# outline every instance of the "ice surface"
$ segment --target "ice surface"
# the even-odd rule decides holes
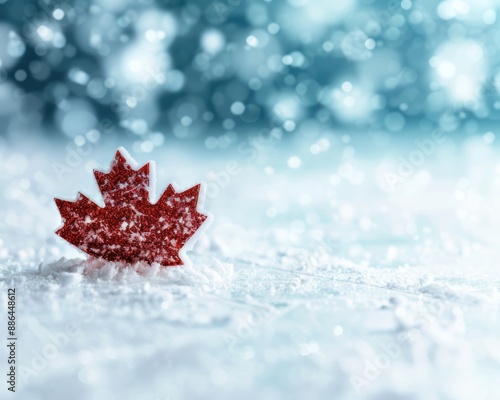
[[[328,167],[311,164],[297,171],[286,168],[286,160],[269,175],[264,164],[245,165],[243,172],[207,202],[206,208],[215,216],[213,224],[190,254],[192,267],[164,268],[139,264],[127,265],[87,259],[53,234],[60,221],[51,197],[69,197],[79,189],[98,199],[92,176],[83,165],[62,183],[50,174],[50,157],[24,176],[1,174],[4,190],[0,252],[0,299],[5,305],[8,286],[18,290],[19,392],[10,397],[26,400],[221,399],[496,399],[499,393],[500,349],[498,239],[500,217],[495,156],[460,156],[469,153],[465,144],[451,163],[441,163],[438,156],[413,176],[393,193],[377,187],[376,163],[368,157],[358,156],[357,160],[329,161]],[[179,149],[137,160],[157,159],[160,186],[174,180],[185,188],[210,169],[217,172],[224,163],[177,156]],[[93,154],[94,164],[106,165],[115,149],[111,147]],[[20,188],[18,182],[23,178],[31,180],[29,189]],[[493,171],[487,178],[477,171]],[[5,307],[0,322],[5,326]]]

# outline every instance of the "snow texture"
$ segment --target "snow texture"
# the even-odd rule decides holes
[[[5,191],[2,208],[3,234],[0,249],[0,294],[2,304],[6,304],[7,287],[15,287],[18,293],[18,392],[10,397],[25,400],[65,400],[290,399],[498,399],[500,366],[499,271],[499,237],[498,176],[494,171],[499,154],[472,139],[457,150],[450,172],[450,153],[427,162],[427,171],[417,171],[392,193],[377,186],[378,164],[368,158],[329,161],[328,169],[323,165],[291,171],[275,157],[274,173],[258,163],[243,167],[241,174],[209,198],[206,208],[214,214],[214,222],[189,255],[193,265],[180,267],[110,262],[85,257],[53,233],[60,220],[50,196],[65,196],[82,189],[99,198],[90,174],[82,165],[61,186],[50,173],[50,167],[37,164],[29,189],[19,188],[20,175],[1,174]],[[159,161],[159,181],[192,182],[208,168],[218,172],[220,164],[177,158],[178,148],[169,153],[151,156]],[[113,154],[111,148],[92,155],[102,165]],[[172,175],[171,165],[191,165]],[[3,309],[0,326],[7,326]],[[4,374],[6,364],[2,357],[0,365]]]

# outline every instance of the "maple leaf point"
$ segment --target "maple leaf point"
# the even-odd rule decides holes
[[[55,199],[64,224],[55,233],[73,245],[91,256],[109,261],[133,263],[141,261],[151,264],[155,262],[163,266],[179,266],[189,262],[184,256],[183,248],[195,234],[208,217],[197,210],[200,193],[200,184],[177,194],[171,183],[156,203],[152,203],[149,198],[153,190],[150,184],[150,163],[136,170],[136,163],[123,148],[118,148],[109,172],[93,171],[103,197],[105,207],[101,207],[80,192],[75,201]]]

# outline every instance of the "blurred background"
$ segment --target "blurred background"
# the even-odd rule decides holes
[[[198,1],[66,1],[58,0],[18,1],[1,0],[0,35],[0,149],[5,208],[1,211],[6,229],[47,235],[47,225],[54,226],[58,218],[52,197],[72,197],[78,190],[100,196],[91,176],[93,168],[107,168],[118,146],[125,146],[141,164],[153,158],[158,163],[159,191],[172,181],[184,187],[204,180],[211,209],[241,224],[257,227],[275,225],[300,231],[343,221],[350,227],[362,224],[368,233],[376,235],[354,204],[367,197],[400,209],[419,198],[418,210],[457,208],[445,223],[478,230],[500,218],[495,206],[484,219],[477,212],[500,191],[500,164],[496,160],[496,125],[500,111],[500,31],[497,19],[499,0],[392,1],[347,0],[339,3],[323,0],[256,1],[234,0]],[[414,227],[396,230],[381,217],[385,235],[414,235]],[[241,196],[252,199],[253,212],[242,212]],[[15,212],[21,202],[34,213]],[[322,209],[311,217],[313,207]],[[446,195],[436,193],[447,186]],[[368,212],[369,203],[359,206]],[[328,219],[317,216],[327,212]]]
[[[80,331],[43,370],[25,378],[20,400],[93,399],[286,399],[325,398],[391,400],[498,399],[500,358],[499,278],[500,240],[500,154],[496,137],[500,111],[500,0],[36,0],[0,0],[0,289],[13,284],[20,288],[20,342],[26,347],[20,361],[28,367],[69,321],[80,325]],[[91,170],[106,170],[118,146],[124,146],[140,165],[155,159],[158,180],[155,199],[171,181],[181,190],[203,181],[206,193],[205,210],[215,218],[191,254],[194,267],[143,276],[132,268],[118,274],[109,265],[89,277],[81,254],[53,233],[61,221],[52,198],[74,199],[80,190],[98,203],[101,198]],[[395,340],[416,332],[420,339],[404,344],[393,358]],[[78,310],[90,306],[93,317],[82,322]],[[390,367],[369,367],[391,355]],[[54,262],[63,256],[80,260]]]
[[[500,114],[498,70],[500,33],[497,22],[497,0],[396,1],[349,0],[338,2],[318,0],[258,1],[232,0],[198,1],[123,1],[64,1],[60,0],[18,1],[3,0],[0,24],[0,86],[2,137],[9,141],[20,141],[35,135],[48,140],[70,140],[81,146],[92,129],[92,135],[119,135],[132,139],[134,151],[147,153],[171,139],[200,143],[209,151],[234,146],[245,136],[263,129],[277,129],[284,138],[340,130],[365,134],[379,130],[390,136],[403,136],[438,127],[471,135],[494,123]]]

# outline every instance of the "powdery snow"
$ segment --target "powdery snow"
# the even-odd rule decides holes
[[[142,262],[131,264],[120,262],[109,262],[99,259],[68,259],[62,258],[55,262],[40,264],[39,269],[40,276],[49,277],[65,286],[82,282],[87,283],[116,282],[123,284],[129,284],[153,282],[169,285],[187,285],[191,286],[202,285],[224,285],[231,281],[233,274],[233,264],[220,262],[215,257],[209,265],[201,264],[195,266],[163,267],[157,263],[149,264]]]
[[[46,176],[43,185],[35,185],[26,193],[15,189],[19,176],[2,175],[7,194],[1,208],[4,234],[0,243],[0,301],[5,304],[8,287],[18,290],[19,392],[10,397],[25,400],[76,400],[279,399],[449,399],[454,400],[495,399],[500,391],[500,321],[498,314],[500,212],[494,176],[484,185],[484,175],[476,182],[468,170],[494,170],[498,157],[454,161],[464,169],[450,176],[445,163],[428,164],[434,178],[424,185],[411,180],[392,194],[375,187],[377,168],[362,158],[350,166],[352,174],[341,175],[341,164],[306,170],[277,170],[268,176],[257,166],[248,166],[241,175],[207,202],[206,208],[215,216],[213,224],[189,255],[192,266],[163,268],[156,265],[112,263],[94,259],[87,259],[52,233],[60,222],[51,198],[83,190],[98,198],[90,173],[78,170],[63,186]],[[206,160],[176,160],[175,153],[152,157],[165,162],[160,175],[175,165],[192,165],[175,178],[182,184],[208,168]],[[462,174],[468,175],[469,189],[456,188]],[[112,150],[95,156],[103,166],[109,159]],[[363,183],[349,181],[353,173],[365,176]],[[331,173],[339,174],[340,184],[329,184]]]

